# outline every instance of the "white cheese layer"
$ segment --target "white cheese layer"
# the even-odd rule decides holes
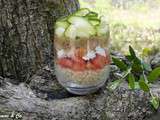
[[[65,31],[65,28],[61,27],[57,27],[59,28],[56,28],[55,33],[58,37],[64,36],[63,35]]]
[[[106,57],[105,49],[100,47],[101,46],[99,46],[95,48],[97,54],[101,55],[105,57]]]
[[[85,56],[81,57],[85,60],[89,60],[92,59],[96,57],[96,55],[94,51],[88,51],[88,52]]]
[[[66,55],[63,49],[62,49],[57,52],[58,58],[62,58],[67,56]]]

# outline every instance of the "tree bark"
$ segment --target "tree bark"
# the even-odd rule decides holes
[[[79,8],[78,0],[0,0],[0,76],[14,78],[23,81],[29,78],[39,69],[41,69],[45,64],[50,66],[53,62],[53,49],[52,47],[53,41],[54,23],[56,19],[62,16],[67,15],[75,11]]]
[[[10,116],[14,114],[14,119],[19,113],[23,119],[20,120],[146,120],[146,118],[151,118],[148,120],[159,120],[160,112],[155,113],[151,107],[149,101],[149,94],[142,92],[144,91],[138,90],[132,91],[128,89],[128,85],[124,83],[119,88],[112,92],[106,89],[106,86],[96,93],[91,95],[85,96],[78,96],[74,97],[62,89],[55,79],[52,82],[52,86],[50,81],[52,77],[51,71],[42,70],[40,73],[36,74],[32,78],[32,82],[29,86],[23,83],[16,85],[11,84],[9,79],[4,78],[0,78],[0,116],[0,120],[12,120]],[[160,96],[160,83],[155,84],[157,85],[153,85],[151,90],[153,91],[155,95]],[[29,87],[33,88],[35,85],[36,89],[40,89],[46,91],[46,93],[42,93],[47,97],[43,99],[38,95],[43,91],[37,91],[36,93]],[[9,118],[2,118],[2,115],[9,115]],[[48,85],[51,92],[48,91]],[[153,116],[153,118],[149,117]]]

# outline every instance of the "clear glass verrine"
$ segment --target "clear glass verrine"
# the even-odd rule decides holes
[[[109,75],[110,69],[110,63],[109,42],[109,30],[107,24],[103,24],[104,26],[100,25],[98,26],[104,27],[100,30],[104,33],[99,35],[97,31],[95,33],[94,30],[95,29],[98,30],[93,26],[94,29],[91,28],[87,22],[86,18],[84,18],[74,15],[74,17],[70,24],[65,29],[65,24],[61,24],[59,26],[61,27],[56,27],[55,34],[54,44],[55,52],[55,73],[58,80],[60,84],[64,87],[70,92],[74,94],[82,95],[92,93],[94,92],[104,85]],[[64,22],[65,23],[66,20],[64,20],[60,23]],[[107,28],[107,30],[105,29],[104,28]]]

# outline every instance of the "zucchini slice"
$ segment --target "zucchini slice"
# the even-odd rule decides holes
[[[87,18],[90,23],[94,26],[101,24],[100,23],[100,19],[98,18],[98,14],[95,12],[91,12],[89,13],[84,17]]]
[[[99,36],[103,36],[108,34],[109,30],[109,25],[107,24],[101,24],[98,26],[96,26],[97,32],[98,37]]]
[[[60,37],[64,36],[65,28],[61,27],[59,27],[55,29],[55,36],[56,34],[59,38]]]
[[[73,15],[76,16],[85,16],[91,11],[87,8],[83,8],[79,10]]]
[[[86,17],[91,18],[98,18],[98,13],[94,12],[89,12],[86,16]]]
[[[68,20],[71,24],[75,26],[76,30],[76,37],[87,37],[88,39],[88,37],[96,34],[96,30],[92,24],[85,18],[83,17],[71,16]]]
[[[99,19],[95,18],[89,18],[88,21],[94,26],[96,26],[100,25],[100,21],[101,22]]]
[[[65,21],[57,21],[55,25],[55,34],[59,37],[65,36],[64,35],[64,33],[66,29],[69,25],[69,23]]]
[[[76,27],[74,25],[70,25],[66,30],[65,33],[65,37],[67,37],[71,39],[75,39],[76,37]]]
[[[100,24],[100,21],[98,20],[91,20],[90,23],[94,26],[96,26]]]
[[[61,18],[56,21],[55,26],[55,35],[57,35],[59,37],[63,37],[66,30],[70,24],[69,22],[68,24],[67,17],[63,18]]]
[[[55,25],[56,28],[60,27],[67,28],[69,25],[70,24],[66,21],[57,21]]]

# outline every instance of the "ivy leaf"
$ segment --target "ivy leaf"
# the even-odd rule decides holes
[[[145,70],[150,71],[152,70],[151,65],[143,61],[142,60],[142,65]]]
[[[134,89],[135,87],[135,78],[133,74],[129,73],[128,78],[128,83],[129,81],[128,85],[129,83],[129,88]]]
[[[112,59],[115,65],[117,66],[123,71],[127,70],[127,65],[122,61],[114,57]]]
[[[149,86],[145,81],[143,76],[140,77],[139,85],[141,89],[145,92],[149,92],[150,90]]]
[[[121,80],[116,80],[110,83],[108,89],[109,87],[109,90],[113,91],[114,90],[121,84],[122,80],[120,79]]]
[[[159,76],[160,78],[160,67],[155,68],[153,71],[152,70],[148,76],[148,80],[149,82],[153,82],[158,79]]]
[[[158,108],[160,104],[159,103],[159,98],[157,97],[152,96],[151,100],[150,101],[152,105],[155,109],[159,109]]]
[[[129,47],[129,51],[132,58],[135,58],[136,56],[134,49],[130,46]]]

